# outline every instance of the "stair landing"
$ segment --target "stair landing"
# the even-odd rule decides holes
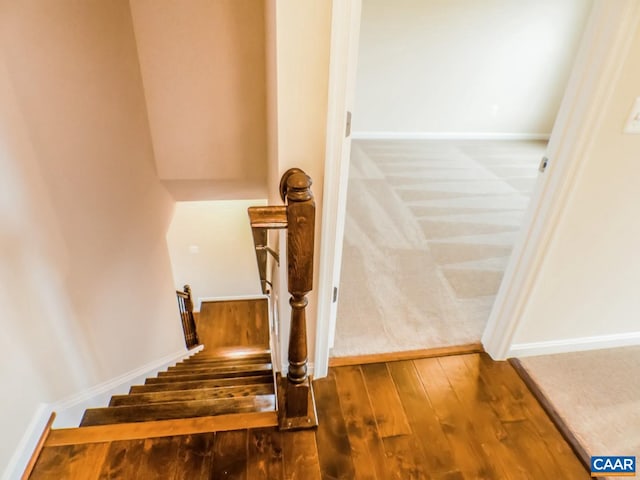
[[[200,311],[196,316],[196,327],[200,341],[205,346],[205,350],[233,347],[260,347],[269,348],[269,328],[268,303],[266,297],[257,299],[207,302],[202,303]]]

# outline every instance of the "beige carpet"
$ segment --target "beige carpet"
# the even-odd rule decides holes
[[[532,376],[585,448],[590,455],[636,455],[640,460],[640,347],[629,347],[625,348],[526,358],[522,360],[524,366]]]
[[[537,177],[537,167],[545,148],[545,142],[483,141],[353,141],[336,337],[332,355],[337,356],[389,352],[479,342]]]

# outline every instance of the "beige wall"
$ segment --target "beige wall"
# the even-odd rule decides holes
[[[190,284],[195,299],[206,297],[251,296],[262,295],[247,207],[267,204],[264,198],[246,201],[225,201],[181,202],[177,203],[172,221],[167,235],[167,239],[176,288],[182,289],[185,284]]]
[[[71,0],[48,1],[0,1],[0,221],[0,295],[3,305],[0,341],[4,359],[0,367],[0,381],[6,394],[0,400],[3,430],[0,439],[0,466],[8,460],[39,402],[52,402],[185,347],[177,316],[165,234],[173,204],[156,177],[129,8],[126,0],[76,2]]]
[[[631,47],[601,122],[590,137],[593,141],[592,147],[588,152],[578,178],[578,182],[569,199],[552,241],[547,248],[546,257],[523,315],[521,325],[514,338],[514,344],[551,341],[615,334],[640,333],[640,296],[637,289],[640,284],[640,256],[637,249],[640,244],[640,223],[638,219],[640,164],[640,135],[623,134],[622,130],[633,102],[640,93],[640,25],[638,25]]]
[[[360,46],[353,128],[354,132],[475,132],[550,133],[592,0],[447,0],[363,0]]]
[[[280,202],[277,189],[280,176],[289,168],[300,167],[312,177],[316,206],[316,222],[314,291],[309,295],[308,320],[309,358],[313,360],[314,353],[317,303],[318,267],[325,154],[331,13],[332,1],[316,0],[302,2],[295,0],[272,0],[267,2],[267,62],[269,97],[268,101],[269,109],[269,198],[271,203]],[[289,319],[288,295],[286,291],[286,267],[283,261],[280,268],[280,311],[283,355],[286,359],[286,346],[288,341]]]
[[[148,109],[149,121],[158,173],[161,179],[199,179],[230,180],[265,183],[267,164],[266,149],[265,32],[263,0],[186,0],[177,2],[170,0],[131,0],[131,7]]]

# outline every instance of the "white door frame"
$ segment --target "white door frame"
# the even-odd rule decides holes
[[[547,152],[550,163],[545,173],[540,176],[519,236],[512,254],[482,338],[483,347],[496,361],[512,357],[511,347],[523,314],[537,281],[540,270],[545,260],[548,246],[551,242],[568,200],[579,179],[584,161],[589,155],[593,144],[593,133],[602,121],[605,111],[640,19],[640,3],[635,0],[595,0],[551,136]]]
[[[339,287],[346,208],[346,199],[349,167],[350,147],[350,139],[345,134],[347,111],[352,111],[354,99],[361,11],[361,0],[333,0],[332,5],[332,14],[326,147],[325,160],[321,242],[320,248],[317,320],[314,371],[316,377],[326,376],[328,368],[329,351],[333,344],[337,307],[337,300],[334,296],[334,288]]]
[[[540,175],[518,240],[515,245],[482,339],[485,350],[495,359],[507,358],[522,315],[545,259],[546,247],[552,239],[565,205],[578,179],[582,164],[591,147],[591,133],[600,122],[622,63],[628,51],[634,31],[640,20],[640,3],[636,0],[595,0],[594,4],[552,133],[547,151],[550,164],[545,173]],[[320,278],[316,340],[315,373],[318,377],[326,375],[331,342],[335,329],[336,306],[332,301],[333,289],[339,282],[346,203],[348,160],[341,155],[344,131],[344,115],[347,108],[346,97],[354,93],[361,0],[333,0],[332,37],[329,85],[329,110],[327,130],[327,147],[320,261]]]

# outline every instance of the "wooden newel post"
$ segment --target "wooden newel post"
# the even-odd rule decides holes
[[[187,295],[187,298],[185,300],[185,306],[187,311],[188,333],[188,340],[189,348],[199,345],[199,339],[196,328],[195,322],[193,297],[191,288],[188,284],[184,286],[184,291]]]
[[[190,285],[186,284],[188,285],[184,285],[184,291],[187,295],[187,297],[185,300],[185,307],[192,317],[194,308],[192,297],[192,293]]]
[[[287,236],[288,288],[291,295],[290,301],[291,309],[291,327],[289,343],[289,362],[288,379],[293,383],[298,384],[304,382],[307,377],[307,347],[306,324],[306,307],[308,302],[306,296],[312,289],[315,210],[315,205],[311,191],[311,179],[302,172],[292,172],[287,178],[286,189],[287,211],[287,221],[288,225]]]
[[[188,284],[183,287],[184,291],[176,291],[179,310],[187,348],[191,348],[199,344],[199,341],[196,329],[194,314],[194,309],[193,298],[191,288]]]
[[[306,296],[313,288],[313,264],[315,217],[315,205],[311,188],[312,181],[301,169],[289,169],[283,176],[280,185],[281,196],[287,204],[287,242],[288,288],[291,297],[289,302],[291,306],[291,321],[288,351],[288,370],[285,386],[285,408],[280,422],[282,428],[302,428],[317,426],[312,386],[307,374],[307,365],[308,357],[306,323],[306,309],[308,302]]]

